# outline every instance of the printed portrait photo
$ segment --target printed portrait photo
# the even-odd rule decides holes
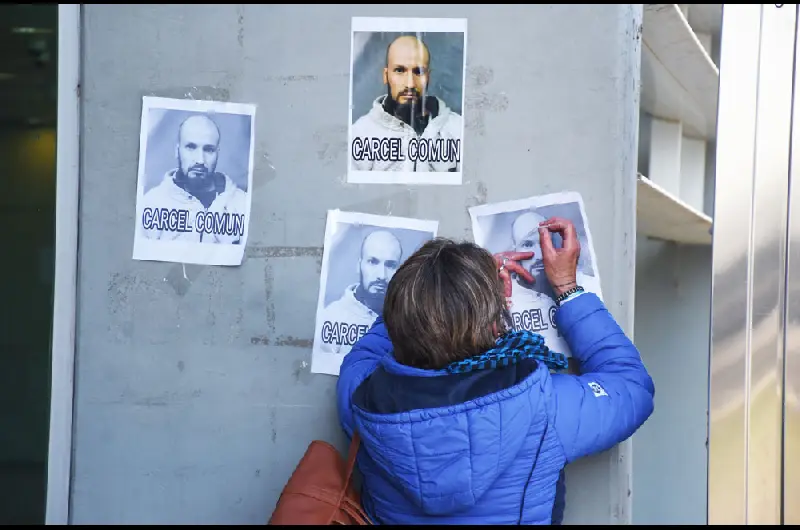
[[[341,359],[358,339],[363,336],[382,313],[384,299],[389,282],[403,261],[429,240],[436,237],[439,222],[336,211],[329,212],[327,224],[316,323],[311,371],[337,374]]]
[[[142,115],[134,259],[225,265],[235,265],[241,263],[250,215],[255,106],[219,102],[145,97]]]
[[[348,182],[371,183],[462,184],[464,122],[464,94],[467,33],[464,19],[353,18],[352,38],[349,153]]]
[[[523,329],[542,334],[549,348],[571,356],[565,341],[558,332],[555,320],[556,296],[545,274],[540,241],[539,224],[552,217],[559,217],[570,220],[574,226],[581,249],[577,273],[577,283],[587,291],[595,293],[602,299],[602,294],[590,232],[580,195],[573,192],[565,192],[500,203],[477,206],[470,209],[475,242],[493,254],[510,251],[534,253],[532,258],[519,263],[533,275],[534,282],[530,283],[512,272],[512,294],[509,301],[512,324],[515,329]],[[561,235],[551,232],[551,238],[554,247],[559,248],[562,244]]]

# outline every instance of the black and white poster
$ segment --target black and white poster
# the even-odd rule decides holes
[[[438,229],[438,221],[423,220],[330,210],[327,219],[312,355],[311,372],[338,375],[341,362],[354,343],[364,335],[382,312],[384,299],[389,282],[401,264],[427,241],[436,237]]]
[[[250,218],[254,147],[254,131],[255,105],[223,102],[144,97],[141,120],[136,219],[133,253],[133,259],[213,265],[240,265],[243,259]]]
[[[517,329],[523,329],[541,334],[550,349],[571,356],[571,352],[557,329],[554,316],[556,311],[555,296],[544,272],[539,236],[539,223],[551,217],[560,217],[573,221],[581,248],[577,274],[577,283],[587,291],[595,293],[602,299],[601,282],[588,222],[581,196],[576,192],[562,192],[524,199],[477,206],[469,209],[475,243],[495,254],[507,251],[534,252],[532,259],[521,262],[534,278],[534,284],[529,284],[516,274],[512,274],[512,293],[509,302],[513,326]],[[553,243],[557,249],[561,244],[561,236],[552,233]]]
[[[352,21],[348,159],[348,182],[381,184],[432,184],[461,185],[464,157],[464,116],[467,27],[467,19],[393,18],[354,17]]]

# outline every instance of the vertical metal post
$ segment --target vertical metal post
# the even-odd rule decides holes
[[[68,525],[72,443],[73,392],[73,375],[75,343],[78,243],[80,131],[80,4],[58,4],[58,110],[57,117],[55,267],[52,343],[52,371],[46,512],[46,524]]]
[[[750,304],[750,359],[747,413],[747,524],[781,524],[783,404],[784,322],[786,291],[786,252],[788,212],[790,136],[791,129],[796,10],[794,5],[779,8],[774,4],[762,4],[759,59],[752,222]]]
[[[710,376],[709,388],[709,443],[708,524],[745,524],[747,519],[747,446],[750,357],[751,285],[752,279],[751,254],[757,87],[761,25],[761,5],[736,5],[726,4],[723,9],[720,57],[720,80],[718,106],[714,216]]]
[[[800,71],[795,63],[794,81],[795,85],[795,93],[792,112],[790,181],[786,287],[787,291],[785,329],[785,342],[783,444],[783,482],[783,524],[790,525],[800,524],[800,97]],[[800,42],[796,39],[794,44],[795,62],[800,55]]]
[[[777,4],[725,5],[723,11],[715,198],[709,446],[709,524],[783,524],[784,475],[784,348],[789,346],[793,321],[786,313],[787,302],[792,305],[791,291],[787,293],[787,259],[791,259],[793,232],[790,226],[790,141],[793,117],[793,94],[796,39],[797,6]]]

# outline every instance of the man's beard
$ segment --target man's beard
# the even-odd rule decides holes
[[[413,128],[419,133],[427,124],[427,116],[425,116],[425,95],[420,95],[414,91],[413,96],[407,103],[400,103],[392,97],[391,88],[387,86],[387,95],[386,102],[384,106],[385,110]],[[401,94],[409,94],[409,92],[405,92]]]
[[[363,280],[360,281],[355,293],[355,298],[377,314],[382,314],[383,304],[386,292],[386,282],[382,282],[384,289],[376,293],[373,293],[363,287]]]
[[[213,183],[213,173],[204,168],[202,171],[196,171],[191,174],[187,171],[184,170],[180,163],[179,164],[178,179],[185,189],[190,192],[197,191],[205,191],[209,190]],[[201,169],[195,166],[194,165],[192,169]]]
[[[555,300],[556,296],[554,291],[544,271],[540,269],[531,270],[531,269],[527,267],[529,273],[531,273],[535,280],[532,284],[528,282],[519,275],[515,275],[518,283],[525,288],[532,290],[549,297]]]

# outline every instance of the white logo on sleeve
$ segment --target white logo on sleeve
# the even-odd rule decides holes
[[[588,385],[591,389],[592,390],[595,397],[596,397],[609,396],[601,385],[593,381],[588,383]]]

